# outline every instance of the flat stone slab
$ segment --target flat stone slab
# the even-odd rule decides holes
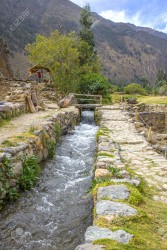
[[[97,200],[102,199],[106,197],[109,198],[113,200],[120,200],[118,199],[126,200],[128,199],[130,194],[129,190],[125,185],[121,184],[122,185],[115,185],[104,187],[100,187],[98,190],[97,195],[97,199],[99,199]]]
[[[135,215],[137,212],[137,210],[129,206],[129,205],[118,202],[115,202],[106,200],[102,200],[98,202],[97,201],[96,207],[96,211],[97,215],[101,215],[106,217],[105,218],[108,220],[111,220],[116,217],[121,216],[126,216]]]
[[[138,186],[140,185],[140,180],[135,179],[131,179],[125,178],[123,179],[111,179],[112,182],[117,183],[129,183],[133,185]]]
[[[123,230],[119,230],[115,231],[114,232],[106,228],[102,228],[95,226],[89,226],[85,234],[85,242],[88,243],[95,241],[95,240],[106,239],[116,240],[117,242],[125,244],[129,242],[133,237],[134,236],[128,233]]]
[[[110,175],[112,175],[110,171],[106,169],[96,169],[95,174],[95,178],[104,177],[108,175],[112,176]]]
[[[74,250],[104,250],[104,247],[99,245],[87,244],[82,244],[84,245],[80,245]]]

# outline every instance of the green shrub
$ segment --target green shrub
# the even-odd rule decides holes
[[[19,194],[17,188],[16,187],[12,187],[11,189],[10,187],[6,195],[6,199],[10,201],[14,201],[18,199],[19,198]]]
[[[23,162],[23,167],[22,174],[19,179],[19,185],[22,190],[26,191],[32,188],[35,184],[39,178],[39,175],[41,170],[38,164],[38,161],[36,157],[35,156],[32,156],[25,158]]]
[[[159,94],[162,95],[167,96],[167,84],[165,84],[159,88]]]
[[[61,130],[60,125],[59,123],[55,123],[54,127],[55,126],[56,142],[57,143],[58,143],[60,139],[61,134]]]
[[[82,77],[80,84],[80,91],[81,93],[92,94],[100,94],[104,96],[107,94],[110,86],[106,77],[105,77],[100,74],[93,73],[91,74],[84,74]]]
[[[139,84],[135,83],[134,83],[127,85],[124,89],[125,93],[128,94],[138,94],[145,95],[146,93],[145,89]]]
[[[111,105],[112,103],[112,99],[111,95],[108,94],[104,96],[102,100],[102,103],[105,105]]]
[[[12,170],[13,169],[13,165],[11,163],[10,159],[9,159],[6,157],[4,157],[1,164],[2,164],[0,170],[0,180],[1,184],[0,191],[0,197],[2,197],[5,193],[5,200],[13,201],[17,199],[19,196],[17,188],[13,187],[10,186],[10,180],[15,178],[15,177]],[[0,208],[1,210],[5,202],[2,200],[0,200]]]

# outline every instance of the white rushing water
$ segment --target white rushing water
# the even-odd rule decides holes
[[[87,227],[92,224],[92,212],[93,204],[92,197],[87,193],[89,189],[92,180],[95,148],[96,144],[95,135],[98,128],[94,123],[93,118],[93,112],[88,111],[84,111],[81,124],[75,128],[74,132],[62,137],[60,144],[57,148],[54,159],[45,164],[40,180],[35,188],[22,195],[18,202],[12,205],[8,205],[5,210],[1,215],[0,222],[0,249],[11,250],[21,249],[38,250],[74,250],[76,246],[83,241],[83,237]]]

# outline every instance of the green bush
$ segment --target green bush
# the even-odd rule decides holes
[[[112,103],[112,99],[111,95],[108,94],[104,96],[103,95],[102,104],[107,105],[111,105]]]
[[[104,96],[107,95],[110,86],[107,79],[107,78],[99,74],[93,73],[91,74],[84,74],[82,77],[80,84],[80,91],[81,93],[90,94],[100,94]]]
[[[162,95],[167,96],[167,84],[164,84],[163,86],[159,88],[159,94]]]
[[[19,184],[20,188],[24,191],[26,191],[32,188],[35,184],[39,178],[38,176],[39,176],[41,170],[39,166],[37,158],[35,156],[31,156],[26,158],[25,158],[23,162],[23,169],[22,174],[19,179]]]
[[[125,93],[128,94],[138,94],[145,95],[146,94],[146,90],[139,84],[135,83],[134,83],[127,85],[124,89]]]

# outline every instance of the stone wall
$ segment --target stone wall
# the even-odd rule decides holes
[[[161,133],[167,132],[167,129],[166,116],[165,112],[140,112],[139,115],[140,115],[139,117],[139,121],[142,122],[146,123],[149,127],[152,127],[153,131],[155,131]]]
[[[12,147],[5,147],[5,145],[1,145],[0,156],[0,201],[1,205],[5,200],[6,202],[8,195],[14,191],[12,190],[19,190],[19,179],[22,174],[23,170],[23,163],[26,158],[35,155],[37,158],[39,163],[44,160],[45,160],[49,157],[53,157],[55,147],[58,141],[58,136],[61,130],[61,134],[65,134],[77,124],[79,120],[79,112],[77,108],[72,111],[60,112],[52,116],[52,118],[48,119],[44,125],[40,128],[33,128],[35,129],[24,136],[28,138],[22,138],[22,141],[17,143],[17,145]]]
[[[4,102],[0,102],[0,120],[3,119],[7,119],[18,116],[19,115],[26,113],[26,105],[23,103],[16,103]]]
[[[139,115],[139,120],[140,121],[136,122],[135,113],[129,115],[134,118],[131,119],[134,123],[137,131],[145,136],[146,139],[158,153],[165,155],[166,155],[167,145],[167,113],[165,112],[140,112]],[[152,128],[151,133],[150,132],[150,128]]]
[[[29,112],[33,113],[38,111],[41,110],[45,110],[46,106],[43,100],[41,93],[45,86],[44,84],[38,84],[34,81],[28,81],[30,80],[25,81],[21,80],[8,79],[0,77],[1,92],[0,93],[0,104],[5,106],[0,107],[0,112],[6,111],[10,111],[11,115],[11,117],[15,117],[13,110],[17,109],[16,110],[16,111],[21,109],[21,112],[15,112],[18,113],[24,113]],[[5,118],[6,114],[4,116],[2,113],[2,117]],[[8,117],[9,119],[9,114]]]
[[[150,105],[143,103],[139,103],[137,104],[124,104],[124,110],[125,108],[128,112],[132,113],[136,111],[137,110],[139,112],[167,112],[167,105],[163,104],[159,104],[155,105],[157,104],[152,105],[148,104]]]

